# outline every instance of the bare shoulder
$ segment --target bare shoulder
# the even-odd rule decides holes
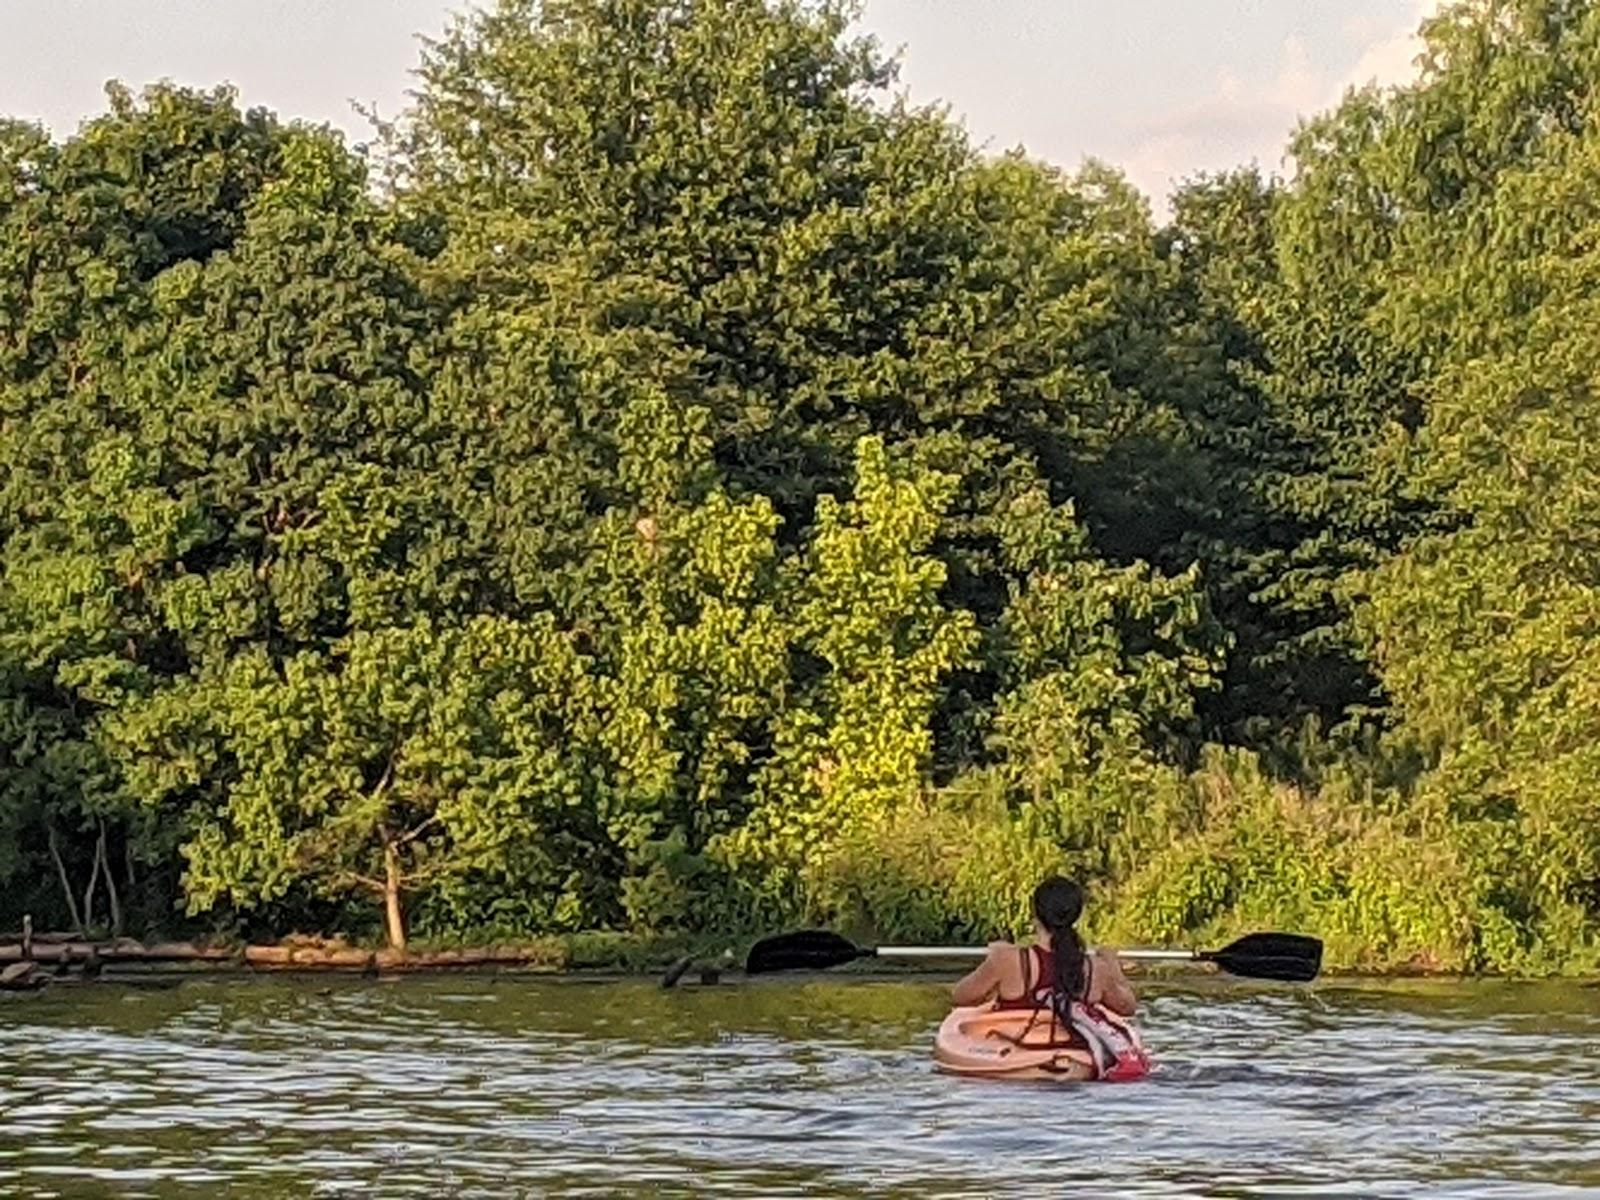
[[[1103,970],[1115,978],[1122,978],[1124,974],[1119,956],[1114,948],[1106,947],[1097,947],[1093,952],[1096,970]]]
[[[1090,954],[1089,998],[1098,1001],[1103,999],[1109,989],[1113,989],[1120,985],[1125,986],[1126,980],[1120,961],[1114,949],[1097,946]]]
[[[1013,943],[1004,941],[990,942],[987,948],[986,962],[995,973],[998,979],[1007,984],[1020,980],[1019,947]]]
[[[1108,948],[1097,948],[1094,954],[1094,965],[1089,996],[1091,1000],[1125,1016],[1132,1016],[1137,1003],[1135,994],[1124,973],[1115,950]]]
[[[983,959],[953,987],[953,996],[957,1004],[979,1004],[997,993],[1007,992],[1014,970],[1015,954],[1014,947],[1004,942],[991,942]]]

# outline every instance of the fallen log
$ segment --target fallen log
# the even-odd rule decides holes
[[[558,969],[566,965],[566,955],[560,947],[545,943],[526,943],[484,947],[425,951],[398,951],[387,949],[377,951],[374,957],[377,969],[398,971],[456,969],[508,966],[528,968]]]
[[[0,945],[13,943],[26,944],[30,941],[35,944],[54,944],[82,940],[82,935],[72,931],[36,931],[25,925],[21,931],[0,931]]]
[[[243,951],[244,962],[253,967],[279,968],[370,969],[375,955],[372,951],[349,947],[336,947],[279,945],[275,946],[248,946]]]
[[[79,963],[96,959],[106,963],[129,962],[175,962],[192,961],[225,962],[238,958],[240,952],[224,947],[199,946],[189,943],[155,943],[148,945],[129,939],[94,942],[80,940],[43,942],[36,936],[29,955],[21,944],[0,945],[0,963],[31,961],[42,963]]]
[[[45,941],[35,936],[30,955],[22,944],[0,944],[0,964],[50,964],[61,970],[94,971],[104,967],[189,966],[205,969],[246,969],[272,971],[413,972],[495,968],[555,970],[566,966],[566,949],[558,942],[536,942],[493,946],[431,950],[372,950],[319,939],[289,939],[277,945],[212,946],[183,942],[142,943],[126,938],[95,942],[83,940]]]

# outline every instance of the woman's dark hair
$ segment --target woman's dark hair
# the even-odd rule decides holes
[[[1082,912],[1084,897],[1083,889],[1076,883],[1061,877],[1051,877],[1040,883],[1033,893],[1032,906],[1035,917],[1050,934],[1054,971],[1051,995],[1052,1006],[1061,1020],[1070,1023],[1070,1005],[1082,997],[1086,980],[1085,946],[1074,925]]]

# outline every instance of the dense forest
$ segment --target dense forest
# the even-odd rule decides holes
[[[983,154],[945,112],[903,99],[893,65],[833,0],[503,0],[424,43],[413,106],[367,145],[237,104],[231,90],[110,89],[108,110],[64,140],[0,119],[0,921],[124,933],[337,931],[392,943],[608,929],[646,935],[740,932],[804,919],[927,941],[1013,929],[1041,872],[1066,869],[1093,887],[1096,936],[1161,943],[1274,925],[1324,935],[1334,963],[1538,972],[1600,965],[1600,12],[1593,0],[1465,0],[1430,21],[1415,84],[1357,91],[1292,132],[1283,178],[1245,169],[1183,185],[1163,226],[1118,171]]]

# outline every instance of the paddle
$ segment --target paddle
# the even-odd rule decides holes
[[[1289,982],[1307,982],[1315,978],[1321,966],[1322,944],[1318,939],[1302,935],[1281,933],[1251,933],[1216,951],[1119,949],[1118,957],[1133,961],[1182,961],[1211,962],[1230,975]],[[893,959],[983,957],[987,948],[912,946],[860,946],[828,930],[804,930],[763,938],[750,949],[745,970],[750,975],[790,970],[821,970],[866,957]]]

